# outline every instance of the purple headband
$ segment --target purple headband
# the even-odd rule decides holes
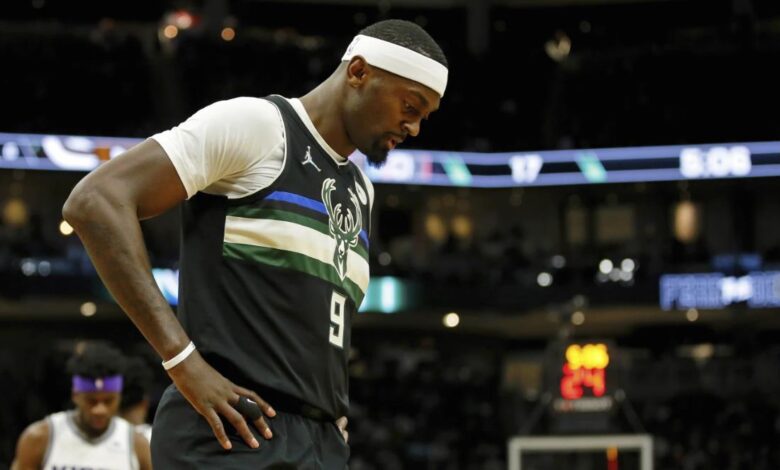
[[[118,374],[117,375],[95,378],[90,378],[78,375],[74,375],[72,378],[72,387],[74,392],[121,392],[123,385],[123,377]]]

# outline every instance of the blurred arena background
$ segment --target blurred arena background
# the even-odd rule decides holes
[[[352,355],[350,437],[353,469],[640,469],[643,454],[613,438],[578,451],[532,450],[549,442],[576,447],[576,438],[612,435],[652,437],[651,462],[655,469],[759,470],[780,468],[780,335],[780,66],[780,3],[776,0],[215,0],[78,2],[59,0],[5,0],[0,8],[0,266],[0,469],[9,467],[17,437],[27,424],[69,404],[69,383],[63,365],[77,343],[90,339],[111,341],[128,354],[144,358],[152,372],[151,412],[168,380],[152,350],[104,291],[78,240],[61,218],[60,209],[71,188],[87,171],[139,139],[174,125],[211,101],[243,95],[302,95],[330,73],[353,34],[365,24],[391,16],[420,23],[441,43],[451,63],[451,84],[440,108],[411,146],[394,152],[386,169],[370,173],[378,191],[371,254],[372,286],[355,324]],[[179,214],[175,211],[143,225],[160,286],[175,304]]]

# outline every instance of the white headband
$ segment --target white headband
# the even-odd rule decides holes
[[[357,35],[353,40],[342,57],[342,61],[348,61],[355,56],[361,56],[370,64],[387,71],[420,83],[436,91],[442,97],[447,86],[448,68],[434,60],[407,48],[387,41],[364,35]]]

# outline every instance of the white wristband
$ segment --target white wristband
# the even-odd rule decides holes
[[[193,342],[192,341],[179,353],[172,358],[166,361],[162,361],[162,365],[165,370],[169,370],[176,366],[187,358],[196,348]]]

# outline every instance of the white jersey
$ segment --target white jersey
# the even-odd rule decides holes
[[[141,424],[135,425],[135,431],[143,436],[147,439],[147,441],[151,442],[152,428],[151,424],[145,423]]]
[[[74,420],[75,411],[62,411],[48,416],[46,419],[49,426],[49,443],[44,459],[43,470],[136,470],[140,467],[134,448],[134,428],[130,423],[119,417],[114,417],[111,421],[107,430],[101,435],[95,438],[88,437],[80,430]]]

